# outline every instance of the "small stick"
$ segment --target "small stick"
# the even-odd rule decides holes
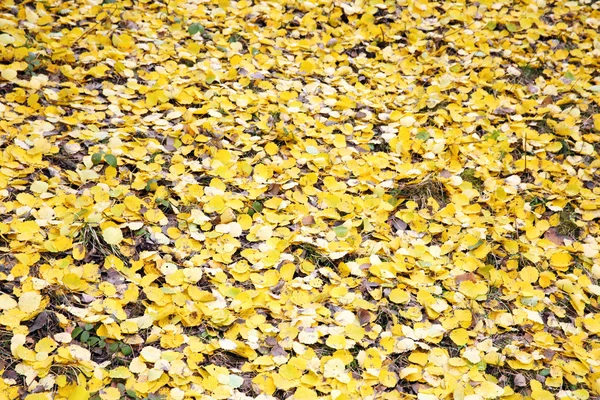
[[[109,18],[113,16],[113,15],[116,11],[118,7],[118,3],[115,3],[115,6],[112,12],[102,19],[102,20],[98,21],[86,31],[81,35],[72,43],[71,47],[74,47],[79,41],[90,33],[101,23],[103,23]]]

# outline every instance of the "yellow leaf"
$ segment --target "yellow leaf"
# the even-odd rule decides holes
[[[77,243],[79,244],[74,245],[72,250],[72,254],[74,259],[80,261],[84,259],[86,254],[86,251],[85,246],[81,243]]]
[[[39,310],[42,299],[42,297],[39,293],[33,292],[27,292],[21,295],[18,302],[19,306],[22,312],[29,313]]]
[[[313,390],[309,388],[302,386],[301,386],[295,391],[294,396],[294,398],[300,400],[315,400],[319,398],[316,392]]]
[[[30,190],[35,193],[40,194],[44,193],[47,191],[49,186],[48,183],[41,181],[34,181],[31,185]]]
[[[90,396],[89,391],[85,389],[87,388],[84,386],[79,385],[74,388],[73,389],[69,395],[68,400],[88,400]]]
[[[114,387],[107,387],[100,390],[99,395],[101,399],[102,400],[117,400],[121,398],[121,394],[118,388]]]
[[[519,275],[520,277],[524,282],[533,283],[537,282],[539,276],[539,272],[538,269],[532,266],[527,266],[520,271],[519,270]]]
[[[550,263],[552,266],[562,270],[566,268],[570,265],[571,261],[571,257],[569,253],[561,251],[555,253],[551,255]]]
[[[542,388],[542,384],[538,381],[533,379],[530,381],[530,385],[532,390],[531,396],[533,400],[554,400],[555,396],[550,392]]]
[[[292,380],[300,378],[302,375],[302,371],[299,370],[295,367],[289,364],[286,364],[281,367],[280,366],[279,372],[285,379]]]
[[[109,228],[105,228],[102,232],[103,237],[106,243],[110,245],[116,245],[120,243],[123,239],[123,235],[121,230],[117,227],[107,227]]]
[[[63,252],[71,248],[72,248],[73,243],[72,238],[61,235],[54,240],[53,244],[55,249],[59,252]]]
[[[461,328],[453,330],[450,334],[451,339],[456,345],[461,346],[468,344],[469,340],[469,335],[467,330],[462,328]]]
[[[333,378],[343,383],[347,383],[351,380],[347,373],[343,361],[337,358],[333,358],[325,363],[324,367],[323,376],[326,378]]]
[[[73,290],[78,290],[82,288],[82,284],[84,283],[79,276],[73,273],[68,273],[70,274],[66,274],[63,278],[63,283],[68,289]]]
[[[380,370],[379,376],[379,380],[381,384],[389,388],[391,388],[395,387],[398,382],[398,377],[395,372],[390,371],[386,368],[384,368]]]
[[[16,308],[18,304],[12,297],[7,294],[2,293],[4,294],[0,294],[0,310],[10,310]]]
[[[34,394],[29,394],[23,399],[28,400],[48,400],[52,399],[52,397],[50,393],[38,393]]]
[[[119,379],[126,379],[132,376],[132,374],[127,367],[123,366],[119,366],[109,372],[109,376],[112,378]]]
[[[16,71],[13,69],[7,68],[2,71],[1,75],[3,79],[10,81],[14,80],[17,76],[17,71]]]
[[[475,283],[469,280],[468,281],[464,281],[460,283],[459,288],[459,292],[463,294],[469,298],[474,299],[480,298],[485,296],[488,291],[488,287],[485,282],[479,282]]]
[[[46,337],[40,340],[40,341],[36,343],[35,347],[35,351],[37,352],[50,353],[55,350],[58,346],[58,345],[53,339]]]
[[[311,74],[314,70],[316,66],[314,62],[312,60],[308,59],[307,60],[303,60],[300,65],[300,71],[306,74]]]
[[[407,303],[410,301],[410,297],[409,293],[405,290],[397,288],[391,291],[388,296],[389,300],[395,303],[399,304],[403,303]]]
[[[144,347],[140,353],[143,359],[149,362],[156,362],[161,359],[161,355],[162,353],[160,349],[153,347]]]

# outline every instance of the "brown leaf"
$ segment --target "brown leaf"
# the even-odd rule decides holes
[[[544,239],[546,239],[557,245],[564,245],[564,239],[568,237],[558,234],[555,228],[549,228],[544,234]]]
[[[271,350],[271,355],[276,356],[287,356],[288,354],[282,346],[278,344],[274,345]]]
[[[505,115],[510,115],[515,114],[515,110],[514,109],[509,107],[502,106],[497,108],[496,108],[493,113],[493,114],[502,116]]]
[[[362,326],[367,324],[371,321],[372,317],[371,313],[367,310],[360,308],[357,311],[359,321],[361,325]]]
[[[479,280],[478,275],[468,272],[470,273],[467,273],[461,274],[455,277],[455,283],[458,284],[465,281],[471,281],[475,283]]]
[[[315,222],[315,220],[313,216],[306,216],[302,218],[302,224],[305,226],[313,225]]]
[[[49,312],[45,311],[42,311],[36,318],[34,322],[29,328],[29,333],[31,333],[40,329],[48,323],[49,317]]]
[[[408,225],[408,224],[401,220],[397,218],[393,218],[387,221],[398,231],[403,231],[407,229]]]
[[[542,352],[545,358],[550,361],[553,359],[555,354],[556,354],[556,351],[548,349],[544,349]]]
[[[524,375],[519,373],[520,374],[515,375],[514,378],[514,382],[515,386],[523,387],[527,386],[527,381]]]
[[[278,284],[274,286],[271,290],[271,292],[277,295],[279,295],[281,291],[285,284],[285,281],[283,280],[279,280]]]

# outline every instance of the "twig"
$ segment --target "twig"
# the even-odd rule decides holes
[[[528,131],[524,130],[524,144],[523,142],[524,154],[524,174],[527,173],[527,136],[527,132]]]
[[[118,8],[118,3],[115,3],[115,6],[112,12],[99,21],[98,21],[86,31],[81,35],[72,43],[70,47],[72,48],[73,47],[82,39],[94,30],[95,30],[97,26],[101,23],[104,23],[108,18],[112,17],[117,10]]]

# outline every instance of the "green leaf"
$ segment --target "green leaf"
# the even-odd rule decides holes
[[[252,209],[253,209],[257,212],[261,212],[263,209],[263,205],[262,203],[258,201],[254,201],[252,205]]]
[[[169,208],[170,206],[170,205],[169,201],[161,198],[157,198],[156,201],[156,203],[166,208]]]
[[[132,354],[132,350],[131,346],[125,344],[121,344],[120,349],[121,352],[124,356],[128,356]]]
[[[145,228],[143,228],[139,230],[134,232],[135,236],[137,237],[145,235],[147,232]]]
[[[85,330],[87,331],[91,331],[94,327],[94,325],[89,323],[86,323],[84,327]]]
[[[425,130],[422,130],[418,132],[416,136],[416,139],[424,141],[428,140],[430,137],[429,133]]]
[[[153,190],[152,186],[157,184],[157,180],[156,179],[152,179],[148,181],[145,188],[146,191],[153,191]]]
[[[500,135],[500,131],[496,130],[493,131],[493,132],[487,135],[487,137],[492,139],[497,141]]]
[[[115,343],[117,342],[113,343],[109,345],[109,349],[111,352],[115,352],[117,351],[119,347],[119,343]]]
[[[495,21],[491,21],[489,22],[488,22],[485,28],[492,31],[496,29],[497,23]]]
[[[515,24],[511,23],[507,23],[506,26],[507,30],[512,33],[516,32],[518,29],[518,28]]]
[[[256,48],[251,48],[251,52],[252,56],[256,56],[259,52],[260,51]]]
[[[194,35],[198,33],[204,33],[205,30],[203,26],[199,23],[192,23],[188,28],[188,32],[190,35]]]
[[[135,390],[129,389],[126,392],[126,393],[129,397],[136,398],[137,398],[137,394],[136,394]]]
[[[109,165],[115,168],[117,167],[117,159],[114,155],[110,154],[106,154],[104,157],[104,159],[108,165]]]
[[[94,153],[91,158],[92,163],[95,165],[99,164],[102,160],[102,154],[100,153]]]
[[[550,375],[550,369],[546,368],[547,369],[543,369],[538,373],[543,376],[547,376]]]
[[[89,331],[85,331],[83,332],[82,332],[80,337],[80,341],[85,343],[86,342],[90,339],[90,335]]]
[[[87,340],[87,344],[91,346],[95,346],[99,343],[100,339],[98,337],[94,336],[90,338]]]
[[[80,327],[76,327],[72,332],[71,335],[73,339],[77,338],[83,331],[84,330]]]
[[[340,226],[333,227],[333,231],[334,231],[337,237],[343,237],[348,233],[348,229],[347,227],[343,225],[338,225]]]

